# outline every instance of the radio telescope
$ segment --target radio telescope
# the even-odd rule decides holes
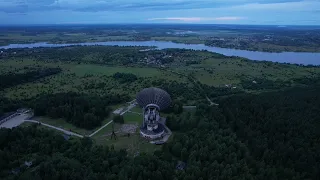
[[[140,128],[140,134],[144,137],[150,139],[155,139],[159,138],[163,136],[165,132],[165,126],[161,120],[160,114],[159,112],[169,107],[171,103],[171,98],[169,94],[165,91],[161,89],[153,87],[149,88],[144,89],[138,93],[136,98],[137,102],[143,109],[143,123],[141,127]]]

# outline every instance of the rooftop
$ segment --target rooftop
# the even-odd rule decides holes
[[[164,131],[165,129],[163,125],[159,123],[158,124],[158,128],[152,131],[147,130],[147,126],[141,127],[140,130],[142,132],[145,134],[152,135],[156,135]]]

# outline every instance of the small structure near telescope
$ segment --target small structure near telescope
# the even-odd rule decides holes
[[[142,107],[143,115],[143,122],[141,127],[140,128],[140,132],[141,136],[151,140],[158,139],[163,137],[166,131],[166,126],[161,122],[165,122],[162,117],[161,117],[159,112],[169,107],[171,103],[171,98],[169,94],[165,91],[161,89],[153,87],[149,88],[144,89],[138,93],[136,99],[138,104]]]

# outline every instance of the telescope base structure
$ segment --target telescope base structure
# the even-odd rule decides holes
[[[162,138],[165,133],[165,128],[163,124],[159,123],[157,125],[158,127],[157,128],[152,130],[148,130],[147,126],[141,127],[140,128],[140,132],[141,136],[147,139],[153,140],[156,139]]]

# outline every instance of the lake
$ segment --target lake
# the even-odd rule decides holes
[[[39,43],[21,44],[12,44],[5,46],[0,46],[0,49],[30,48],[43,47],[61,47],[77,45],[86,46],[94,45],[115,46],[115,45],[120,46],[154,46],[159,49],[172,48],[186,49],[201,50],[206,50],[212,52],[219,53],[228,56],[237,56],[247,58],[253,60],[263,61],[263,60],[275,62],[296,64],[313,65],[320,65],[320,53],[293,52],[272,53],[266,52],[250,51],[233,49],[225,48],[212,47],[201,44],[186,44],[178,43],[163,41],[111,41],[109,42],[91,42],[81,43],[59,44],[52,44],[43,42]]]

